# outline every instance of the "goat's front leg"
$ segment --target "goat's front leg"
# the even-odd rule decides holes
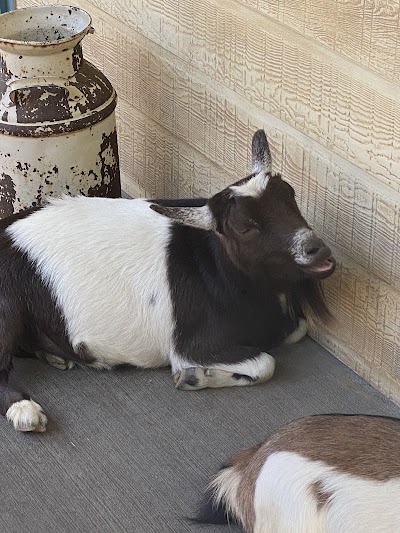
[[[18,352],[18,347],[16,321],[10,322],[11,314],[9,313],[7,317],[0,315],[0,414],[6,417],[8,421],[12,423],[14,427],[17,431],[30,432],[28,431],[43,432],[46,430],[47,418],[40,405],[33,401],[27,394],[14,390],[8,383],[9,374],[12,367],[12,358]]]
[[[46,430],[47,418],[39,404],[35,402],[26,394],[15,390],[8,385],[8,377],[11,367],[11,355],[0,352],[0,414],[6,417],[7,420],[13,424],[15,430],[26,432],[32,431],[37,432],[43,432]]]
[[[173,358],[172,365],[173,376],[177,388],[181,390],[197,390],[207,388],[218,388],[236,386],[247,386],[262,383],[269,380],[273,376],[275,368],[275,360],[270,354],[263,352],[257,350],[253,357],[234,363],[214,363],[205,365],[195,364],[180,357]],[[246,347],[242,347],[244,354],[247,354],[251,348]],[[228,358],[220,356],[222,361]],[[233,350],[237,351],[238,347]]]

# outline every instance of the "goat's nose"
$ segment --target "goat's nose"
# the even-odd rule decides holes
[[[322,250],[326,248],[327,248],[322,239],[318,238],[319,237],[315,237],[311,239],[305,244],[304,243],[303,251],[304,255],[310,258],[310,259],[314,256],[315,256]]]

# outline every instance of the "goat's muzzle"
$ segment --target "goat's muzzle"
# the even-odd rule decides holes
[[[320,279],[327,277],[332,274],[336,266],[336,262],[329,247],[318,237],[310,230],[305,230],[301,238],[297,237],[297,242],[295,242],[294,257],[296,262],[306,274],[316,277]]]

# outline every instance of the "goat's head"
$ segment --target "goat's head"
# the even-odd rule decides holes
[[[334,272],[335,263],[330,250],[313,231],[302,216],[297,205],[293,188],[277,174],[271,173],[271,157],[266,135],[262,129],[254,134],[252,145],[253,173],[210,198],[204,207],[167,207],[152,205],[153,209],[184,224],[215,231],[219,236],[229,256],[236,266],[251,277],[259,279],[267,276],[278,280],[295,281],[307,278],[323,279]]]

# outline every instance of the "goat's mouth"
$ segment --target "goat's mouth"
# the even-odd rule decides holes
[[[308,273],[315,275],[318,277],[326,277],[331,274],[334,270],[336,265],[336,260],[331,256],[323,260],[309,265],[303,265],[303,270]]]

